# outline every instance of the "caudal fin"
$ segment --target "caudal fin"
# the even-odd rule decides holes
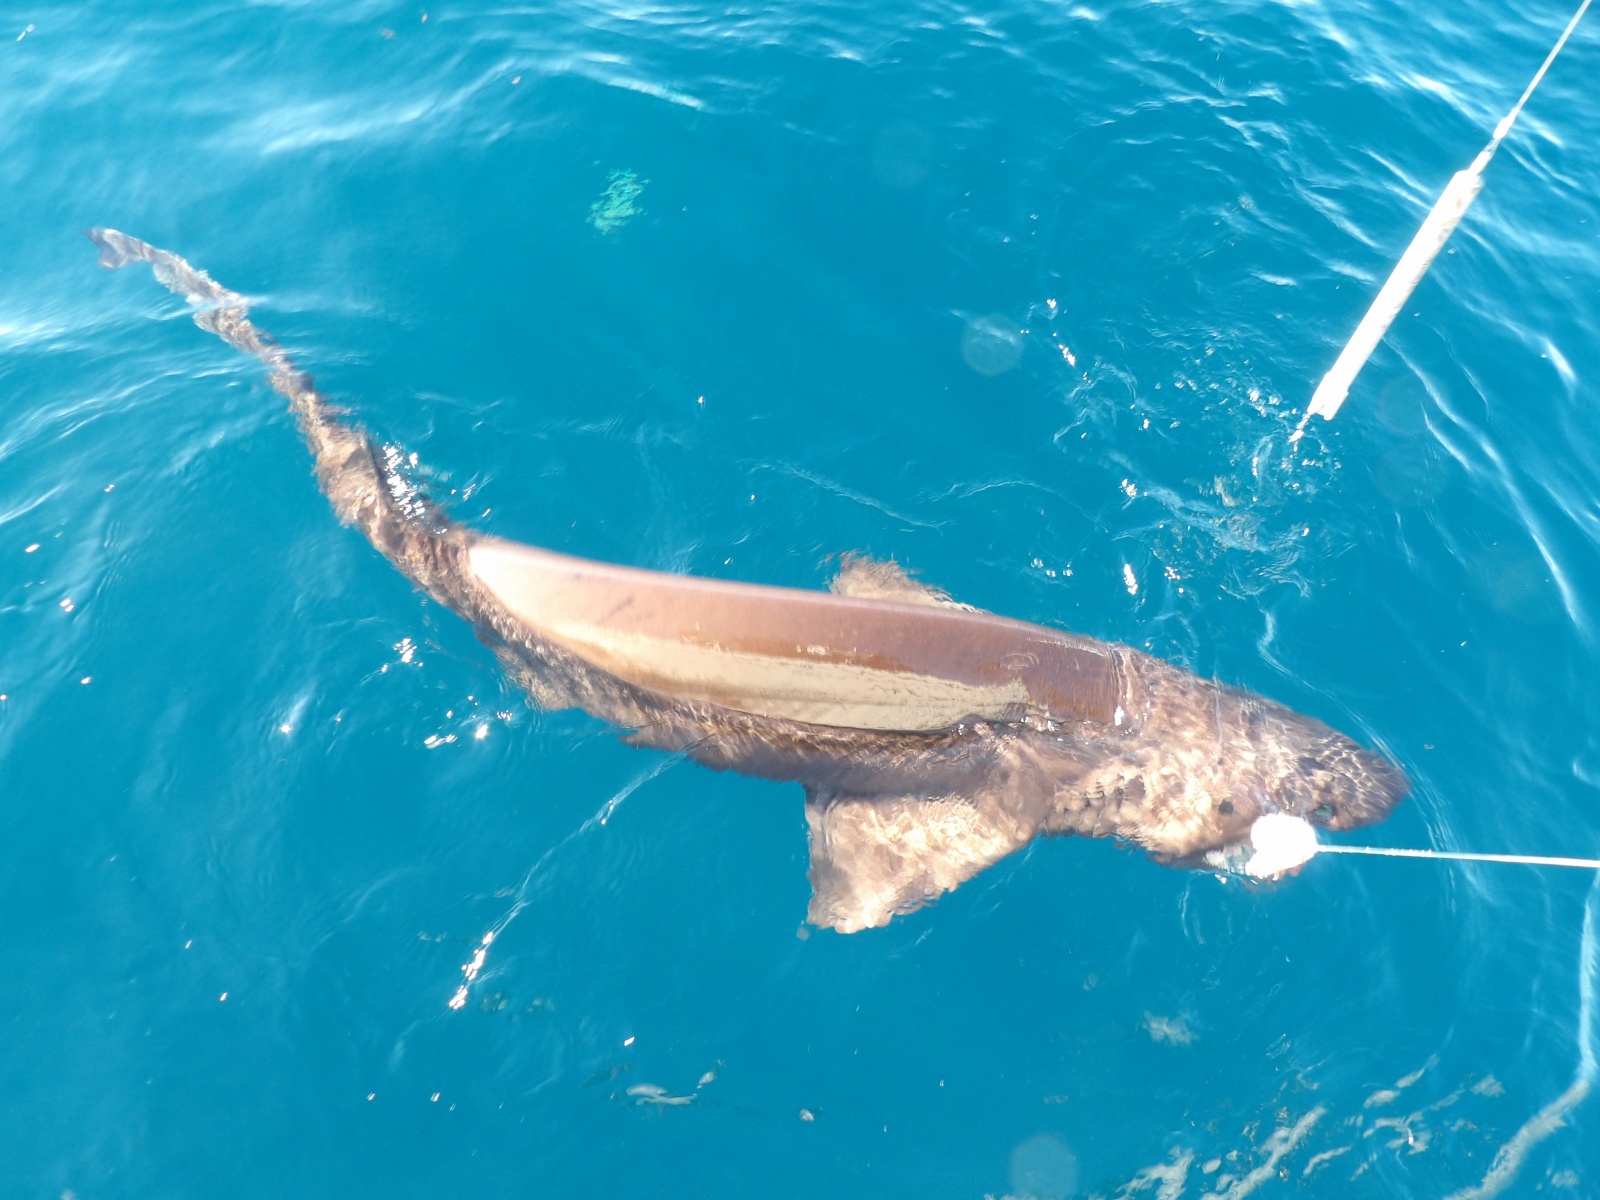
[[[236,349],[262,361],[272,387],[290,403],[313,454],[320,485],[342,521],[358,529],[419,586],[448,605],[456,599],[447,582],[459,571],[453,560],[460,549],[451,535],[453,524],[404,474],[398,452],[375,446],[364,431],[343,419],[331,403],[315,389],[311,376],[297,368],[285,350],[250,322],[247,298],[224,287],[180,256],[113,229],[93,228],[87,234],[100,249],[99,265],[111,270],[142,262],[150,264],[157,280],[195,307],[194,322]]]

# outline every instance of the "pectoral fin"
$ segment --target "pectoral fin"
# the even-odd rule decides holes
[[[887,924],[894,915],[913,911],[954,888],[993,863],[1026,845],[1039,832],[1037,823],[1006,808],[995,796],[956,796],[933,798],[909,796],[861,796],[808,788],[806,809],[811,845],[810,879],[813,891],[807,919],[812,924],[846,933]]]

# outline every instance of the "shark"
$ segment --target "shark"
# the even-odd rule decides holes
[[[1245,851],[1254,822],[1270,813],[1299,818],[1325,830],[1348,830],[1383,820],[1410,790],[1400,767],[1321,722],[1266,698],[1204,677],[1136,649],[978,610],[916,580],[897,564],[846,554],[827,592],[669,573],[584,559],[475,530],[457,521],[413,478],[407,458],[376,441],[320,392],[284,349],[252,324],[247,301],[177,255],[112,229],[89,230],[107,269],[146,262],[160,282],[193,305],[195,324],[262,363],[271,387],[288,402],[313,457],[317,479],[339,520],[360,533],[422,592],[466,620],[535,703],[547,709],[576,707],[617,728],[633,744],[687,756],[708,768],[802,786],[810,850],[808,923],[845,934],[882,926],[929,903],[1043,835],[1117,839],[1167,866],[1227,869]]]

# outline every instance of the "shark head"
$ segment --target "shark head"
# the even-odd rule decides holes
[[[1379,753],[1369,750],[1323,723],[1255,695],[1230,692],[1226,706],[1236,718],[1232,753],[1218,763],[1215,778],[1218,791],[1226,791],[1231,802],[1217,806],[1233,809],[1218,824],[1219,841],[1226,847],[1247,847],[1254,822],[1265,815],[1299,818],[1317,829],[1343,831],[1382,822],[1409,792],[1410,784],[1404,772]]]
[[[1407,776],[1387,759],[1319,721],[1257,695],[1224,687],[1142,657],[1131,665],[1140,673],[1148,700],[1135,734],[1137,749],[1114,759],[1108,770],[1094,773],[1088,784],[1091,799],[1077,826],[1092,818],[1096,829],[1110,828],[1164,862],[1191,864],[1249,849],[1251,828],[1259,818],[1271,814],[1301,818],[1320,830],[1349,830],[1382,821],[1410,791]]]
[[[1313,719],[1279,708],[1270,735],[1281,752],[1276,772],[1268,782],[1263,811],[1301,817],[1317,827],[1330,830],[1350,830],[1383,821],[1410,790],[1410,782],[1402,770],[1383,757]]]

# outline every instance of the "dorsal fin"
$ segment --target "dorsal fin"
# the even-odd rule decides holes
[[[885,600],[968,611],[980,611],[971,606],[955,601],[943,590],[916,580],[892,558],[884,562],[856,552],[846,552],[840,556],[840,567],[829,586],[833,594],[863,599]]]
[[[812,900],[806,917],[811,924],[847,933],[884,925],[895,915],[914,911],[954,888],[995,862],[1030,843],[1039,827],[985,794],[929,798],[914,796],[861,796],[808,788],[806,813],[810,834]]]

